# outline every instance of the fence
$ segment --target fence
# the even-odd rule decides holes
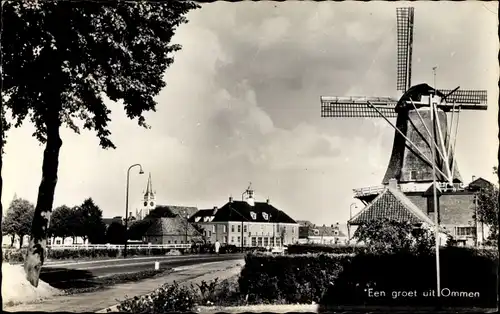
[[[64,249],[68,250],[91,249],[124,249],[124,245],[100,244],[78,244],[76,245],[48,245],[47,247],[53,250],[64,250]],[[126,248],[133,249],[182,249],[191,248],[191,244],[129,244]]]

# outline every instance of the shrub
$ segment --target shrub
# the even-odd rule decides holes
[[[367,243],[366,248],[368,252],[377,253],[408,252],[414,252],[417,254],[427,254],[431,252],[435,244],[434,234],[426,228],[416,228],[409,222],[401,222],[388,219],[376,219],[369,222],[361,224],[355,231],[354,236],[359,242]]]
[[[121,312],[134,313],[156,313],[179,312],[188,312],[193,310],[199,299],[199,294],[193,286],[180,286],[175,280],[174,283],[170,285],[166,284],[147,296],[135,297],[121,302],[117,309]]]
[[[359,246],[347,246],[337,245],[315,244],[295,244],[293,245],[289,245],[287,251],[288,254],[296,254],[317,253],[321,253],[342,254],[348,254],[357,253],[363,251],[365,247]]]

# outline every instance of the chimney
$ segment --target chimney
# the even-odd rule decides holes
[[[389,182],[388,186],[391,188],[396,189],[398,188],[397,181],[395,178],[393,178],[389,180]]]
[[[267,198],[266,203],[269,204],[270,204],[270,200],[271,199]]]
[[[229,202],[232,203],[233,202],[233,198],[231,195],[229,198]]]
[[[476,180],[476,176],[474,174],[472,177],[472,182]]]
[[[217,213],[218,209],[217,205],[216,207],[215,205],[213,208],[213,215],[215,215]]]

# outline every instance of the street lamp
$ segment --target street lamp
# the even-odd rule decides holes
[[[128,213],[129,193],[129,182],[130,170],[134,167],[139,166],[140,168],[139,174],[144,174],[144,172],[141,165],[139,164],[134,164],[129,167],[127,173],[127,177],[126,196],[126,204],[125,223],[125,237],[124,254],[124,258],[128,257],[127,256],[127,250],[128,236],[127,232],[128,226]]]
[[[350,216],[349,216],[350,218],[347,224],[348,232],[348,240],[349,242],[351,238],[350,233],[350,221],[352,218],[352,208],[354,204],[354,208],[358,208],[356,204],[357,203],[352,203],[350,206]]]
[[[358,209],[356,208],[358,208],[356,204],[357,203],[352,203],[350,206],[350,221],[352,218],[352,208],[354,204],[354,208]]]

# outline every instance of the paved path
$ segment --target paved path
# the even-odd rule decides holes
[[[175,268],[183,266],[210,262],[240,259],[244,256],[240,254],[223,254],[218,256],[207,254],[208,255],[178,256],[159,256],[152,258],[122,259],[78,263],[52,264],[43,267],[40,279],[52,286],[59,289],[64,289],[88,287],[92,286],[95,278],[127,273],[134,273],[146,270],[154,270],[156,261],[160,262],[159,267],[161,269]]]
[[[368,307],[366,306],[341,306],[335,309],[330,309],[323,312],[318,305],[312,304],[292,304],[282,305],[263,304],[259,305],[240,306],[228,307],[199,307],[196,312],[200,314],[217,313],[252,313],[289,313],[294,312],[298,313],[302,312],[317,313],[362,313],[366,314],[370,313],[374,314],[389,313],[393,313],[391,312],[413,314],[420,313],[424,314],[437,313],[496,313],[496,309],[480,308],[458,308],[443,310],[437,310],[433,308],[413,307],[399,307],[377,306]]]
[[[124,300],[126,296],[131,297],[148,294],[167,282],[171,284],[174,280],[178,282],[190,282],[197,283],[203,280],[210,280],[216,277],[222,280],[238,273],[240,268],[238,264],[243,266],[244,260],[236,260],[208,263],[183,267],[177,271],[163,277],[147,279],[139,282],[120,284],[101,291],[68,296],[57,296],[52,299],[30,304],[19,305],[11,307],[5,307],[4,310],[9,312],[30,311],[55,312],[96,312],[116,305],[119,301]]]

